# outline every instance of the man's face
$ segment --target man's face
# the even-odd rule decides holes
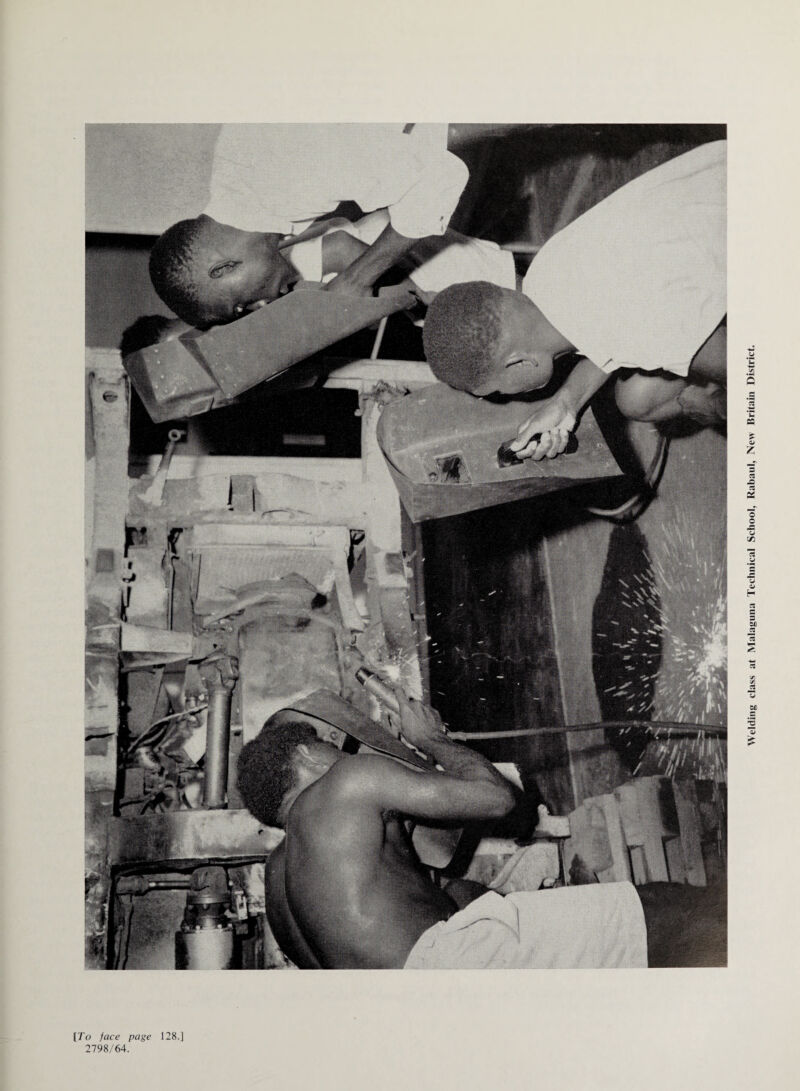
[[[200,301],[205,311],[207,324],[212,325],[227,323],[271,302],[289,291],[297,275],[289,263],[278,251],[269,236],[253,233],[236,232],[210,241],[197,250],[195,257],[196,279]]]
[[[552,353],[543,345],[536,320],[536,313],[518,293],[511,293],[503,308],[502,330],[496,346],[492,373],[481,383],[469,392],[478,397],[488,397],[492,395],[511,396],[539,389],[547,385],[553,373]]]

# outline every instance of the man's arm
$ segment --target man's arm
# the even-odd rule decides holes
[[[323,276],[333,273],[340,274],[368,250],[368,244],[345,230],[335,230],[324,236],[321,243],[322,272]]]
[[[385,209],[390,222],[364,254],[327,286],[330,291],[366,295],[380,275],[405,256],[415,243],[430,236],[443,234],[469,178],[469,172],[463,161],[442,147],[434,150],[414,138],[392,130],[391,126],[371,126],[363,130],[348,158],[351,174],[350,197],[365,210]]]
[[[440,766],[444,772],[465,780],[481,780],[507,787],[508,782],[483,755],[449,738],[438,713],[430,706],[418,701],[412,701],[401,691],[397,689],[396,694],[400,708],[400,735],[404,740],[420,750]]]
[[[343,761],[336,764],[324,779],[326,786],[337,791],[352,806],[367,804],[385,811],[392,810],[421,820],[461,823],[502,817],[513,809],[516,802],[516,790],[483,755],[451,740],[445,734],[440,719],[433,709],[398,694],[402,736],[440,765],[443,771],[417,771],[391,759],[375,756],[359,757],[357,762]]]
[[[360,295],[369,295],[373,285],[380,275],[392,266],[409,251],[417,240],[401,235],[389,224],[371,246],[365,248],[346,269],[334,278],[327,286],[327,290],[337,292]]]
[[[583,358],[576,365],[560,389],[552,397],[542,401],[534,414],[520,426],[516,439],[509,446],[522,459],[532,458],[536,462],[545,457],[553,458],[563,452],[576,423],[577,416],[590,399],[608,379],[608,374],[587,358]],[[541,433],[541,439],[537,442],[530,437]]]
[[[727,381],[727,329],[725,325],[719,325],[693,357],[689,367],[688,378],[702,383],[710,381],[725,385]]]
[[[423,822],[449,824],[460,826],[469,822],[480,822],[503,817],[511,811],[516,801],[513,786],[495,772],[497,780],[471,775],[475,768],[468,769],[466,762],[460,769],[461,777],[454,773],[418,771],[393,759],[379,755],[356,755],[353,759],[336,763],[320,782],[320,789],[352,815],[365,808],[371,811],[391,812]],[[466,751],[467,747],[452,742],[450,745]],[[480,755],[473,752],[473,757],[483,760]]]
[[[344,230],[337,230],[325,235],[321,241],[321,267],[323,276],[333,273],[337,274],[345,270],[363,254],[367,251],[370,244]],[[428,305],[436,293],[424,293],[411,279],[407,278],[392,287],[396,288],[404,287]],[[406,256],[397,262],[397,268],[408,271],[415,269],[412,249]],[[417,240],[411,240],[416,244]]]

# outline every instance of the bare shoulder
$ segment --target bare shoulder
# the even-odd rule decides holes
[[[391,758],[376,754],[350,756],[339,761],[331,769],[314,787],[324,788],[329,794],[346,795],[350,798],[371,794],[375,787],[396,780],[398,776],[413,775],[406,767]]]
[[[292,813],[310,815],[316,811],[324,810],[328,816],[340,809],[348,814],[369,809],[381,810],[385,807],[388,798],[396,795],[398,786],[405,778],[417,776],[414,772],[391,758],[371,754],[350,756],[339,761],[322,777],[300,795],[292,809]]]

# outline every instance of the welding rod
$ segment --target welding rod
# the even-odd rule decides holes
[[[569,725],[542,726],[528,729],[506,730],[491,732],[449,732],[450,738],[459,741],[480,741],[504,738],[527,737],[542,734],[554,734],[603,729],[622,730],[643,729],[657,733],[663,731],[671,735],[685,735],[708,734],[718,736],[727,736],[727,728],[721,725],[633,720],[617,720]]]
[[[616,720],[569,725],[538,726],[534,728],[485,732],[470,732],[446,731],[451,740],[464,742],[489,740],[503,738],[527,737],[543,734],[554,734],[603,729],[619,730],[644,729],[657,733],[664,731],[672,735],[685,735],[708,734],[718,736],[727,736],[727,728],[723,726],[661,721]],[[399,715],[399,704],[394,691],[372,672],[365,668],[359,668],[356,672],[356,678],[367,691],[371,693],[391,711]]]

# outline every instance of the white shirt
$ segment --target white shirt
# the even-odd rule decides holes
[[[421,126],[419,132],[403,133],[401,125],[385,124],[239,124],[222,126],[215,148],[210,186],[210,201],[204,212],[219,222],[245,230],[286,235],[298,234],[312,221],[336,208],[341,201],[353,201],[365,212],[388,207],[391,225],[399,234],[412,238],[443,234],[469,177],[465,164],[445,149],[445,127]]]
[[[726,313],[726,141],[717,141],[698,147],[659,166],[621,187],[548,240],[531,264],[521,287],[559,332],[585,357],[607,372],[626,367],[651,370],[662,369],[685,376],[692,358]]]
[[[476,280],[488,281],[501,287],[516,289],[515,267],[512,253],[502,250],[496,243],[465,236],[448,228],[444,235],[421,240],[415,244],[410,256],[420,263],[409,274],[409,278],[424,292],[436,293],[453,284]],[[288,258],[304,280],[326,281],[336,274],[322,275],[322,241],[324,234],[282,249],[283,255]],[[370,246],[389,222],[387,211],[379,210],[364,217],[355,223],[337,218],[330,221],[325,234],[341,229]]]

